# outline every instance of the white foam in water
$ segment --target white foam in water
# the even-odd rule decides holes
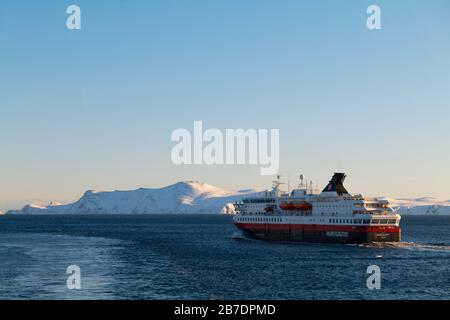
[[[256,240],[246,237],[244,233],[242,232],[243,231],[237,230],[232,234],[231,238],[237,240],[238,240],[255,241],[256,241]]]
[[[374,242],[368,243],[359,245],[359,246],[369,248],[375,248],[380,249],[389,248],[410,249],[425,250],[429,250],[450,251],[450,245],[444,243],[428,244],[420,244],[412,242]]]

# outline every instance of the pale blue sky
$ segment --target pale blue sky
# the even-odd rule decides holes
[[[273,177],[259,176],[259,166],[174,166],[170,160],[171,131],[180,127],[192,129],[194,120],[203,120],[205,127],[228,128],[280,128],[280,173],[294,182],[300,172],[324,186],[333,171],[342,170],[348,173],[347,185],[351,192],[398,197],[434,196],[450,200],[450,147],[450,0],[420,1],[280,1],[276,0],[178,1],[7,1],[1,2],[0,16],[0,209],[4,210],[29,201],[75,200],[87,189],[107,190],[162,186],[181,180],[201,180],[221,187],[242,188],[266,188]],[[380,5],[382,13],[382,31],[369,31],[366,27],[366,7],[371,4]],[[82,30],[66,30],[66,7],[71,4],[80,5],[82,12]]]

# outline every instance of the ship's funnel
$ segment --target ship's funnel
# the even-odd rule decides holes
[[[343,185],[346,176],[345,173],[334,173],[334,174],[328,185],[324,188],[322,192],[335,192],[339,195],[345,194],[349,194]]]

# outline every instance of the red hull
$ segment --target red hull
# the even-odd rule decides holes
[[[318,242],[353,243],[362,243],[379,241],[380,242],[398,242],[401,238],[401,231],[399,226],[360,226],[338,225],[313,225],[291,224],[270,224],[248,223],[235,223],[235,225],[247,235],[254,238],[266,240],[293,241]]]

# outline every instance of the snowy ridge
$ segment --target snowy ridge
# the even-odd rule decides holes
[[[248,190],[238,191],[222,189],[200,182],[189,181],[187,182],[181,182],[162,188],[156,188],[152,189],[142,188],[135,190],[123,191],[99,192],[91,190],[86,191],[82,197],[76,202],[68,204],[62,204],[53,202],[46,206],[28,205],[20,210],[13,210],[6,212],[9,214],[140,214],[163,213],[171,214],[190,213],[217,213],[234,214],[235,210],[232,203],[246,196],[255,195],[260,193],[253,190]]]
[[[391,203],[393,208],[401,215],[450,215],[450,200],[442,200],[431,197],[421,197],[423,198],[407,199],[409,198],[393,199],[389,199]]]
[[[28,205],[20,210],[10,210],[6,214],[151,214],[214,213],[235,214],[233,203],[245,197],[262,195],[262,193],[250,189],[237,191],[224,189],[196,181],[179,182],[162,188],[141,188],[136,190],[122,191],[104,191],[100,192],[88,189],[78,201],[68,204],[63,204],[56,202],[51,202],[48,206]],[[395,211],[401,215],[450,215],[450,200],[441,200],[429,197],[410,199],[405,198],[397,199],[389,199]]]

